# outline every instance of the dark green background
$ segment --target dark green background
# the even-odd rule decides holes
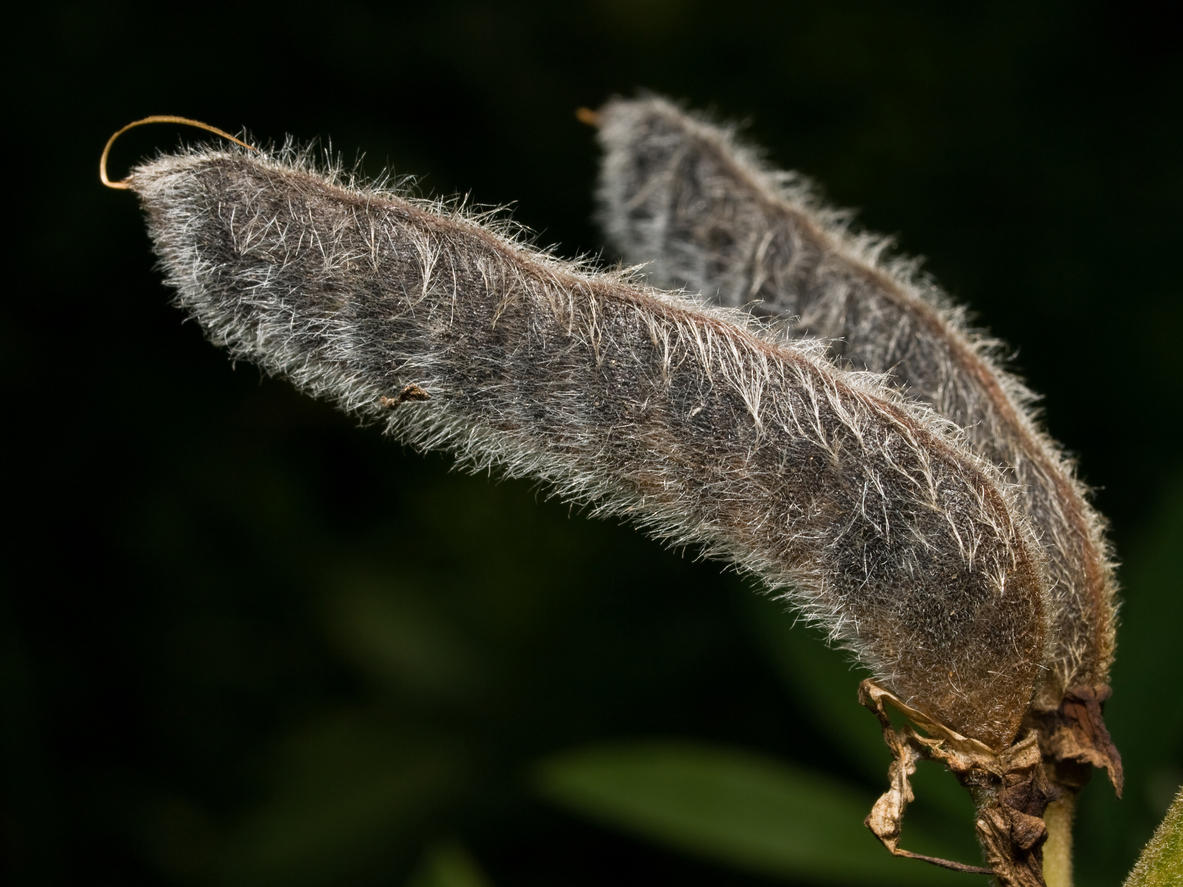
[[[645,883],[766,884],[785,880],[653,842],[540,793],[538,761],[600,743],[666,740],[754,753],[850,785],[867,808],[886,781],[873,718],[855,711],[856,674],[733,576],[612,524],[588,520],[530,486],[452,473],[447,458],[415,455],[217,352],[168,304],[132,197],[98,187],[95,163],[108,133],[145,113],[186,114],[266,140],[322,138],[372,172],[415,173],[422,194],[470,193],[478,204],[513,204],[513,216],[566,256],[601,248],[591,217],[597,147],[573,109],[645,87],[740,120],[776,164],[806,172],[873,230],[899,233],[899,242],[1016,352],[1015,364],[1045,400],[1047,426],[1075,454],[1113,528],[1125,592],[1109,725],[1127,760],[1124,802],[1098,779],[1085,793],[1077,845],[1080,885],[1116,884],[1183,778],[1183,715],[1179,701],[1183,484],[1177,426],[1180,392],[1180,61],[1177,33],[1163,21],[1093,3],[1011,4],[964,12],[949,5],[725,3],[525,3],[245,8],[49,4],[9,28],[8,192],[16,197],[3,328],[9,533],[0,614],[0,866],[15,884],[400,884],[438,841],[457,842],[496,885]],[[117,147],[113,173],[189,134],[158,127],[130,134]],[[967,847],[969,811],[918,823],[918,838]],[[851,842],[874,843],[855,822]],[[944,884],[985,881],[949,873]]]

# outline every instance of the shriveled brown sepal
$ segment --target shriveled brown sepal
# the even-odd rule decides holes
[[[1042,847],[1048,833],[1042,817],[1045,809],[1061,793],[1047,778],[1036,733],[1031,731],[999,753],[938,723],[868,679],[860,685],[859,702],[877,715],[883,729],[885,742],[892,751],[888,790],[878,799],[865,823],[893,855],[913,858],[958,871],[993,874],[1004,887],[1045,887],[1042,872]],[[979,807],[976,829],[989,868],[917,854],[899,847],[903,816],[908,803],[914,799],[909,780],[919,758],[943,762],[975,797]],[[912,722],[898,728],[891,723],[885,708],[888,703]]]
[[[877,800],[865,821],[867,826],[893,855],[924,861],[942,867],[965,872],[990,874],[992,870],[981,867],[916,853],[899,847],[904,810],[915,798],[910,782],[910,776],[915,772],[917,760],[922,756],[915,745],[905,740],[885,721],[885,740],[893,752],[893,759],[889,768],[889,789]],[[860,699],[864,704],[881,714],[878,700],[869,703],[860,690]]]
[[[1081,789],[1091,776],[1092,768],[1100,768],[1106,771],[1118,797],[1122,795],[1124,780],[1122,760],[1104,722],[1102,709],[1111,692],[1107,685],[1091,686],[1076,685],[1067,690],[1057,711],[1049,712],[1034,711],[1027,720],[1039,733],[1042,753],[1052,771],[1056,783],[1074,791]]]

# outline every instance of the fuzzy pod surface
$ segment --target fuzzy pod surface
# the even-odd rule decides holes
[[[888,374],[907,392],[966,430],[971,447],[1001,468],[1019,489],[1022,506],[1040,538],[1045,555],[1049,608],[1049,649],[1033,702],[1032,721],[1041,721],[1057,756],[1106,767],[1120,791],[1120,760],[1101,721],[1100,704],[1108,694],[1108,677],[1115,646],[1116,580],[1103,520],[1090,505],[1072,464],[1034,419],[1032,394],[999,364],[996,345],[970,330],[962,313],[907,260],[884,261],[885,239],[851,234],[847,215],[822,206],[799,176],[773,171],[729,131],[685,112],[665,99],[613,100],[598,112],[599,136],[604,151],[599,190],[601,220],[613,245],[632,263],[644,263],[654,284],[701,292],[704,297],[782,322],[781,337],[808,336],[827,339],[830,357],[853,368]]]
[[[180,306],[197,319],[212,342],[422,450],[444,449],[470,467],[541,479],[563,498],[630,519],[664,541],[692,544],[755,575],[829,633],[901,697],[959,732],[999,749],[1013,741],[1034,686],[1046,642],[1046,605],[1038,549],[1007,485],[992,466],[967,451],[955,427],[906,401],[875,376],[838,370],[815,347],[772,342],[748,316],[643,286],[625,275],[598,273],[533,250],[486,220],[385,190],[360,187],[321,171],[291,151],[196,150],[158,158],[135,168],[128,181],[142,203],[157,256]]]

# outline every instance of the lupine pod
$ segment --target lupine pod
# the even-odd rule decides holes
[[[1044,546],[1050,607],[1048,657],[1027,720],[1039,729],[1046,755],[1063,765],[1060,779],[1073,786],[1087,776],[1076,770],[1081,765],[1105,766],[1120,794],[1122,779],[1120,758],[1101,719],[1100,704],[1108,695],[1108,675],[1114,652],[1116,584],[1103,520],[1090,505],[1069,461],[1033,418],[1031,392],[998,364],[995,346],[967,328],[962,312],[906,261],[883,262],[884,240],[849,233],[845,215],[822,207],[798,177],[772,171],[728,131],[688,114],[663,99],[613,100],[596,114],[604,155],[599,192],[602,220],[611,240],[629,262],[644,264],[656,285],[687,288],[726,305],[741,306],[787,325],[782,335],[821,337],[829,341],[831,357],[859,369],[888,373],[910,396],[930,403],[940,414],[966,429],[971,447],[1001,468],[1020,489],[1020,501]]]
[[[1038,549],[994,468],[967,451],[953,426],[904,401],[876,377],[838,370],[807,345],[775,344],[742,315],[648,288],[622,275],[597,274],[539,253],[462,214],[396,194],[339,184],[288,153],[254,155],[231,150],[165,156],[135,168],[128,182],[141,200],[158,257],[179,304],[197,319],[213,342],[421,449],[447,449],[469,466],[542,479],[566,499],[593,504],[597,512],[627,516],[663,540],[693,544],[758,576],[855,653],[881,682],[940,721],[997,749],[1012,742],[1034,685],[1045,641],[1045,606]]]

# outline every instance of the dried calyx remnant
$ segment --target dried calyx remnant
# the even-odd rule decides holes
[[[1104,767],[1120,793],[1122,766],[1100,716],[1114,650],[1116,581],[1102,519],[1088,503],[1071,464],[1032,418],[1032,394],[999,366],[994,345],[968,329],[962,313],[906,260],[883,261],[885,240],[851,233],[845,215],[823,207],[799,177],[770,170],[726,128],[716,126],[659,98],[611,101],[596,115],[605,152],[600,188],[601,214],[610,237],[630,261],[646,261],[653,280],[665,286],[689,287],[712,299],[785,321],[784,335],[825,337],[834,359],[857,368],[888,373],[904,389],[965,429],[973,449],[1002,469],[1019,488],[1023,508],[1042,541],[1049,606],[1049,648],[1025,724],[1036,731],[1058,785],[1079,789],[1093,766]]]
[[[419,448],[448,450],[467,466],[542,479],[558,494],[601,513],[626,516],[662,540],[692,544],[757,576],[857,656],[873,675],[862,696],[882,719],[887,742],[896,752],[892,789],[876,806],[871,827],[894,852],[916,756],[939,757],[972,786],[979,803],[979,831],[992,869],[1010,883],[1039,883],[1040,813],[1058,788],[1048,782],[1028,727],[1061,639],[1058,607],[1065,594],[1049,577],[1043,517],[1015,481],[1013,465],[989,450],[979,454],[939,400],[935,410],[903,397],[887,377],[836,367],[817,340],[787,338],[781,329],[740,311],[649,287],[626,273],[604,273],[533,250],[497,223],[319,169],[299,152],[201,148],[142,163],[125,182],[140,198],[160,263],[180,305],[199,321],[211,341]],[[892,727],[885,704],[912,718],[908,728]],[[603,111],[605,139],[621,106]]]

